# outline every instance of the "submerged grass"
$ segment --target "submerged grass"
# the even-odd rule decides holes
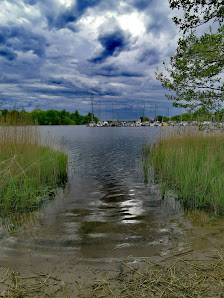
[[[0,212],[2,216],[10,212],[18,211],[33,210],[43,203],[55,189],[60,182],[66,179],[67,156],[65,153],[52,149],[49,142],[44,142],[39,131],[39,128],[34,126],[10,127],[6,126],[0,128]]]
[[[224,214],[224,135],[221,133],[211,134],[207,134],[203,132],[186,131],[181,133],[174,133],[160,139],[150,151],[150,158],[156,178],[161,182],[165,190],[168,189],[174,190],[185,206],[188,207],[204,208],[215,211],[216,214]]]

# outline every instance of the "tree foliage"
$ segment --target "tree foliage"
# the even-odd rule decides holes
[[[179,39],[177,48],[175,54],[171,56],[169,65],[165,63],[163,72],[157,70],[156,75],[157,79],[162,83],[162,86],[168,89],[170,93],[166,95],[168,99],[174,101],[174,106],[187,108],[191,111],[201,107],[206,110],[219,110],[221,101],[224,101],[224,83],[223,79],[224,59],[224,26],[222,24],[224,16],[224,0],[169,0],[171,8],[183,9],[184,15],[182,19],[178,19],[178,17],[174,17],[174,22],[179,26],[183,33],[183,37]],[[219,22],[219,28],[214,33],[211,29],[202,35],[198,36],[196,31],[191,29],[206,23],[211,20]]]
[[[181,9],[184,13],[183,18],[174,17],[173,19],[176,24],[185,32],[190,29],[195,28],[208,22],[212,20],[212,21],[222,23],[224,19],[224,0],[169,0],[169,2],[171,9]]]
[[[219,28],[218,33],[209,32],[198,38],[193,32],[184,39],[180,39],[175,54],[170,59],[170,65],[164,63],[165,69],[167,73],[157,71],[157,78],[163,84],[161,85],[171,91],[172,93],[166,95],[168,99],[174,101],[174,106],[187,108],[188,106],[192,110],[199,106],[205,107],[209,110],[218,109],[220,105],[220,102],[224,101],[224,84],[221,73],[224,68],[224,26]]]
[[[43,110],[37,109],[34,110],[30,113],[23,110],[19,111],[17,110],[8,111],[7,109],[3,109],[0,118],[0,122],[4,124],[5,123],[11,125],[33,124],[35,123],[41,125],[80,125],[89,123],[91,120],[91,113],[87,113],[89,114],[82,117],[76,109],[75,113],[71,113],[65,110],[65,109],[61,111],[53,110],[41,111]],[[97,122],[98,120],[95,116],[93,121]]]

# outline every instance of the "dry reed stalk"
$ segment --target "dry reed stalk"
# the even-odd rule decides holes
[[[38,273],[28,277],[22,276],[17,272],[5,267],[0,267],[0,297],[14,298],[15,297],[55,297],[57,294],[57,297],[64,297],[66,290],[66,286],[62,279],[55,277],[50,274],[46,274]]]
[[[224,287],[224,264],[223,255],[218,254],[211,260],[197,260],[199,259],[190,260],[186,259],[182,256],[177,257],[173,256],[162,262],[156,263],[150,263],[146,262],[144,270],[140,270],[133,267],[130,264],[122,263],[127,269],[120,273],[117,277],[101,281],[97,281],[91,285],[92,291],[89,289],[80,291],[80,297],[118,297],[120,298],[131,297],[206,297],[223,297]]]

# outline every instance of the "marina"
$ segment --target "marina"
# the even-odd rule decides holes
[[[156,121],[148,122],[150,121],[141,122],[141,120],[137,120],[139,121],[102,121],[95,122],[91,121],[91,122],[87,124],[87,127],[151,127],[172,126],[170,127],[179,126],[197,126],[201,125],[206,126],[218,126],[223,127],[223,122],[217,123],[206,121],[199,122],[197,121],[186,121],[178,122],[172,121],[164,122]]]

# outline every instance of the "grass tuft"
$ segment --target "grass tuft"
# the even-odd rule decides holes
[[[161,182],[165,190],[170,189],[174,190],[182,201],[185,207],[205,208],[213,211],[217,214],[224,214],[224,135],[220,133],[212,134],[208,134],[197,132],[188,132],[190,131],[179,134],[172,134],[159,140],[150,151],[151,160],[156,178]]]
[[[32,210],[40,206],[45,200],[49,198],[49,194],[53,192],[59,183],[66,179],[67,156],[65,153],[52,149],[49,144],[43,145],[43,141],[38,128],[26,126],[18,127],[11,127],[5,126],[0,128],[0,173],[1,177],[0,184],[0,211],[1,215],[11,212],[19,212],[28,210]]]

